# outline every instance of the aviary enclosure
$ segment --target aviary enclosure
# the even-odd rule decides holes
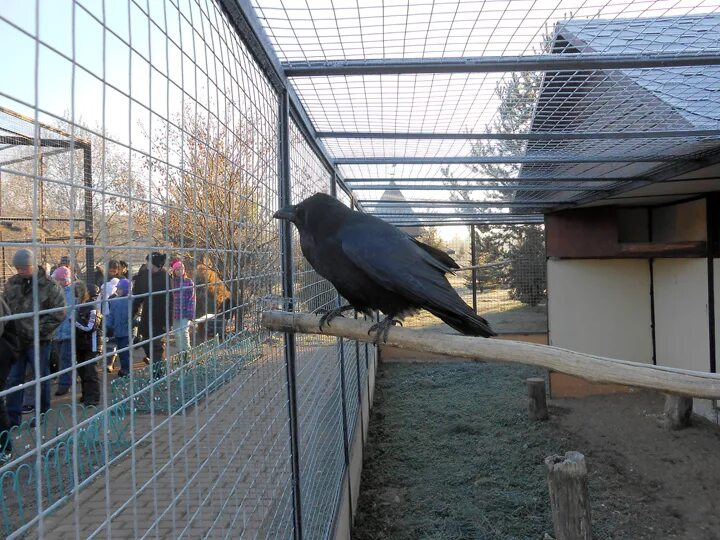
[[[4,2],[0,8],[0,30],[5,48],[0,85],[0,242],[3,285],[13,277],[15,252],[29,248],[39,268],[25,293],[32,309],[3,316],[29,328],[21,384],[0,389],[0,396],[24,408],[2,440],[0,528],[8,538],[383,538],[539,538],[553,531],[544,457],[574,449],[587,453],[595,536],[611,538],[716,538],[718,529],[717,406],[707,392],[695,404],[695,428],[675,433],[662,428],[662,398],[583,382],[541,368],[455,363],[349,338],[268,330],[260,319],[267,310],[306,313],[337,306],[339,294],[302,259],[296,231],[271,219],[276,209],[322,191],[349,207],[378,216],[454,256],[462,268],[450,281],[470,306],[486,316],[502,337],[546,343],[592,355],[699,372],[714,385],[718,190],[720,140],[720,3],[700,0],[593,1],[359,0],[156,0]],[[163,309],[157,333],[133,335],[135,313],[126,312],[131,339],[119,346],[102,317],[97,355],[88,361],[99,377],[100,404],[82,404],[77,362],[78,336],[40,338],[43,322],[61,311],[74,327],[78,309],[41,305],[41,277],[66,264],[72,281],[104,286],[121,260],[129,278],[146,273],[154,251],[183,266],[197,302],[192,318]],[[528,421],[524,379],[539,377],[550,381],[550,422]],[[169,289],[129,296],[150,313],[157,294],[176,295],[185,286],[168,274]],[[405,322],[409,329],[446,333],[440,322],[423,313]],[[127,351],[131,369],[120,377],[112,361]],[[124,299],[100,295],[99,312]],[[189,327],[190,346],[183,347],[178,322]],[[53,396],[48,409],[42,397],[48,386]],[[627,461],[634,451],[648,460]],[[68,377],[72,386],[55,395]]]

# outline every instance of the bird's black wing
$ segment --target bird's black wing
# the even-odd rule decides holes
[[[381,222],[360,222],[344,226],[339,236],[343,252],[359,269],[384,288],[400,295],[417,306],[421,306],[442,319],[451,326],[466,334],[487,336],[494,334],[485,320],[474,313],[462,300],[443,275],[452,269],[415,243],[410,238],[400,231]]]
[[[424,243],[414,238],[410,237],[411,240],[418,246],[430,254],[439,261],[448,267],[452,273],[452,269],[459,269],[460,267],[455,260],[446,253],[439,249]]]

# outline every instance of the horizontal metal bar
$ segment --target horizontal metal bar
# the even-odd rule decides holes
[[[645,177],[625,177],[613,178],[591,177],[566,177],[550,178],[526,176],[515,178],[456,178],[428,177],[414,178],[410,177],[396,178],[391,177],[373,178],[348,178],[344,181],[354,189],[357,187],[352,185],[357,182],[381,182],[385,183],[400,182],[419,182],[423,183],[436,182],[499,182],[514,181],[518,180],[532,182],[546,182],[550,183],[557,182],[616,182],[639,181],[647,180]]]
[[[578,191],[602,191],[614,189],[618,184],[614,182],[612,187],[572,186],[568,187],[548,186],[530,186],[522,184],[510,185],[472,185],[450,186],[423,186],[384,184],[379,184],[366,186],[360,185],[353,185],[352,189],[356,191],[464,191]]]
[[[528,218],[519,217],[518,219],[498,220],[486,220],[482,219],[474,220],[452,220],[412,222],[396,222],[389,220],[383,220],[398,227],[451,226],[460,226],[484,224],[510,225],[519,224],[540,224],[544,223],[544,216],[540,214],[536,217]]]
[[[428,213],[417,213],[401,215],[395,214],[390,215],[391,219],[398,222],[404,222],[409,221],[416,222],[429,220],[433,220],[440,215],[445,215],[459,219],[473,219],[477,217],[483,217],[489,219],[502,219],[509,218],[513,219],[529,217],[534,218],[542,218],[544,214],[537,212],[516,213],[498,212],[490,212],[470,213],[466,211],[451,214],[446,212],[442,214]],[[373,213],[373,215],[387,215],[382,213]]]
[[[68,218],[58,217],[50,217],[38,215],[36,217],[30,216],[4,216],[0,215],[0,222],[17,221],[29,222],[32,221],[49,221],[68,222],[73,221],[84,222],[85,218],[83,217],[72,217]]]
[[[392,216],[380,215],[372,213],[367,214],[392,223],[396,225],[401,224],[422,224],[426,225],[431,223],[442,224],[451,224],[476,223],[481,220],[487,223],[506,223],[510,221],[529,221],[522,216],[517,220],[513,214],[501,214],[505,216],[511,216],[508,218],[498,218],[488,217],[484,214],[472,214],[465,216],[461,214],[453,215],[440,215],[436,218],[434,217],[407,219],[397,219]],[[538,212],[531,215],[537,216],[537,221],[542,222],[546,213]]]
[[[557,206],[565,206],[574,204],[566,201],[459,201],[392,201],[362,200],[361,202],[369,212],[375,209],[386,209],[395,207],[420,208],[463,208],[467,207],[474,208],[496,207],[500,208],[509,207],[538,207],[550,205]]]
[[[621,186],[609,193],[589,195],[577,201],[577,205],[582,205],[640,188],[644,186],[662,182],[672,181],[676,178],[702,169],[720,164],[720,150],[716,150],[706,153],[696,160],[689,162],[683,162],[675,164],[671,164],[664,168],[656,171],[651,176],[639,179],[631,184]],[[693,180],[692,177],[686,180]],[[609,204],[613,204],[611,200]]]
[[[59,242],[64,242],[76,240],[85,240],[87,241],[92,240],[92,236],[77,234],[72,236],[46,237],[42,240],[44,248],[50,248],[50,243]],[[39,235],[38,238],[32,239],[33,238],[15,240],[4,242],[0,242],[0,245],[4,246],[17,244],[34,243],[38,242]],[[76,244],[74,247],[82,247]]]
[[[608,163],[625,162],[629,163],[646,162],[667,162],[688,161],[688,158],[681,156],[592,156],[583,155],[555,156],[547,154],[534,155],[530,154],[520,156],[516,155],[506,156],[461,156],[439,157],[409,157],[405,156],[393,157],[358,158],[335,158],[334,163],[338,165],[383,164],[504,164],[511,163],[530,164],[545,163],[549,164],[560,163]]]
[[[349,139],[394,139],[411,140],[442,139],[473,140],[516,140],[539,141],[568,140],[603,139],[635,139],[668,138],[709,137],[720,136],[720,129],[707,129],[703,130],[686,130],[607,132],[544,132],[522,133],[444,133],[410,132],[405,133],[389,132],[354,132],[320,131],[316,133],[317,137],[322,138]]]
[[[78,139],[72,140],[53,139],[43,138],[38,138],[14,135],[0,135],[0,144],[14,146],[36,146],[41,148],[43,147],[64,148],[69,149],[73,148],[78,149],[82,149],[89,148],[89,143]]]
[[[353,59],[285,62],[282,66],[287,77],[338,76],[417,73],[467,73],[471,72],[492,73],[531,71],[562,71],[618,69],[640,69],[666,67],[720,65],[720,54],[698,52],[686,53],[649,52],[640,54],[551,54],[508,56],[487,56],[444,58],[391,58],[358,60]]]
[[[480,212],[475,213],[469,212],[458,212],[456,213],[443,213],[407,214],[407,216],[412,217],[417,221],[422,221],[423,216],[428,216],[424,219],[433,220],[445,220],[454,218],[470,220],[480,217],[485,217],[495,215],[512,215],[510,214],[487,214]],[[403,217],[396,214],[389,214],[373,212],[367,212],[371,215],[394,222],[404,221],[401,219],[397,219]],[[542,212],[537,212],[537,215],[542,216]],[[488,218],[489,221],[495,218]]]

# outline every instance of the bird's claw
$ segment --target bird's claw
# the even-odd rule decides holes
[[[377,332],[373,341],[375,345],[380,345],[380,339],[382,336],[382,342],[387,344],[387,339],[389,331],[391,327],[396,325],[403,326],[402,321],[394,319],[387,317],[385,319],[379,322],[372,325],[368,331],[368,336],[373,332]]]
[[[324,325],[327,325],[328,329],[331,325],[330,322],[337,316],[343,317],[341,313],[333,313],[332,311],[328,311],[320,318],[319,325],[320,330],[322,330]]]
[[[323,308],[321,308],[315,311],[317,313],[324,313],[319,322],[319,328],[321,332],[323,330],[323,326],[327,325],[328,329],[331,325],[330,322],[335,318],[339,316],[342,317],[342,313],[348,310],[353,309],[349,304],[344,306],[338,307],[330,310]]]

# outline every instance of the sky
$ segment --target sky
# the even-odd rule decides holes
[[[0,105],[32,117],[36,105],[42,120],[54,124],[53,119],[65,119],[92,127],[98,126],[121,145],[148,146],[142,126],[151,125],[151,109],[163,117],[180,113],[182,100],[176,85],[193,92],[194,81],[183,81],[183,67],[188,63],[174,43],[183,44],[182,36],[191,36],[187,23],[159,0],[150,2],[150,17],[165,29],[149,23],[148,16],[134,3],[119,0],[4,0],[0,11],[0,34],[9,54],[5,54],[3,72],[13,75],[0,78]],[[187,37],[183,41],[189,49],[193,41]]]

